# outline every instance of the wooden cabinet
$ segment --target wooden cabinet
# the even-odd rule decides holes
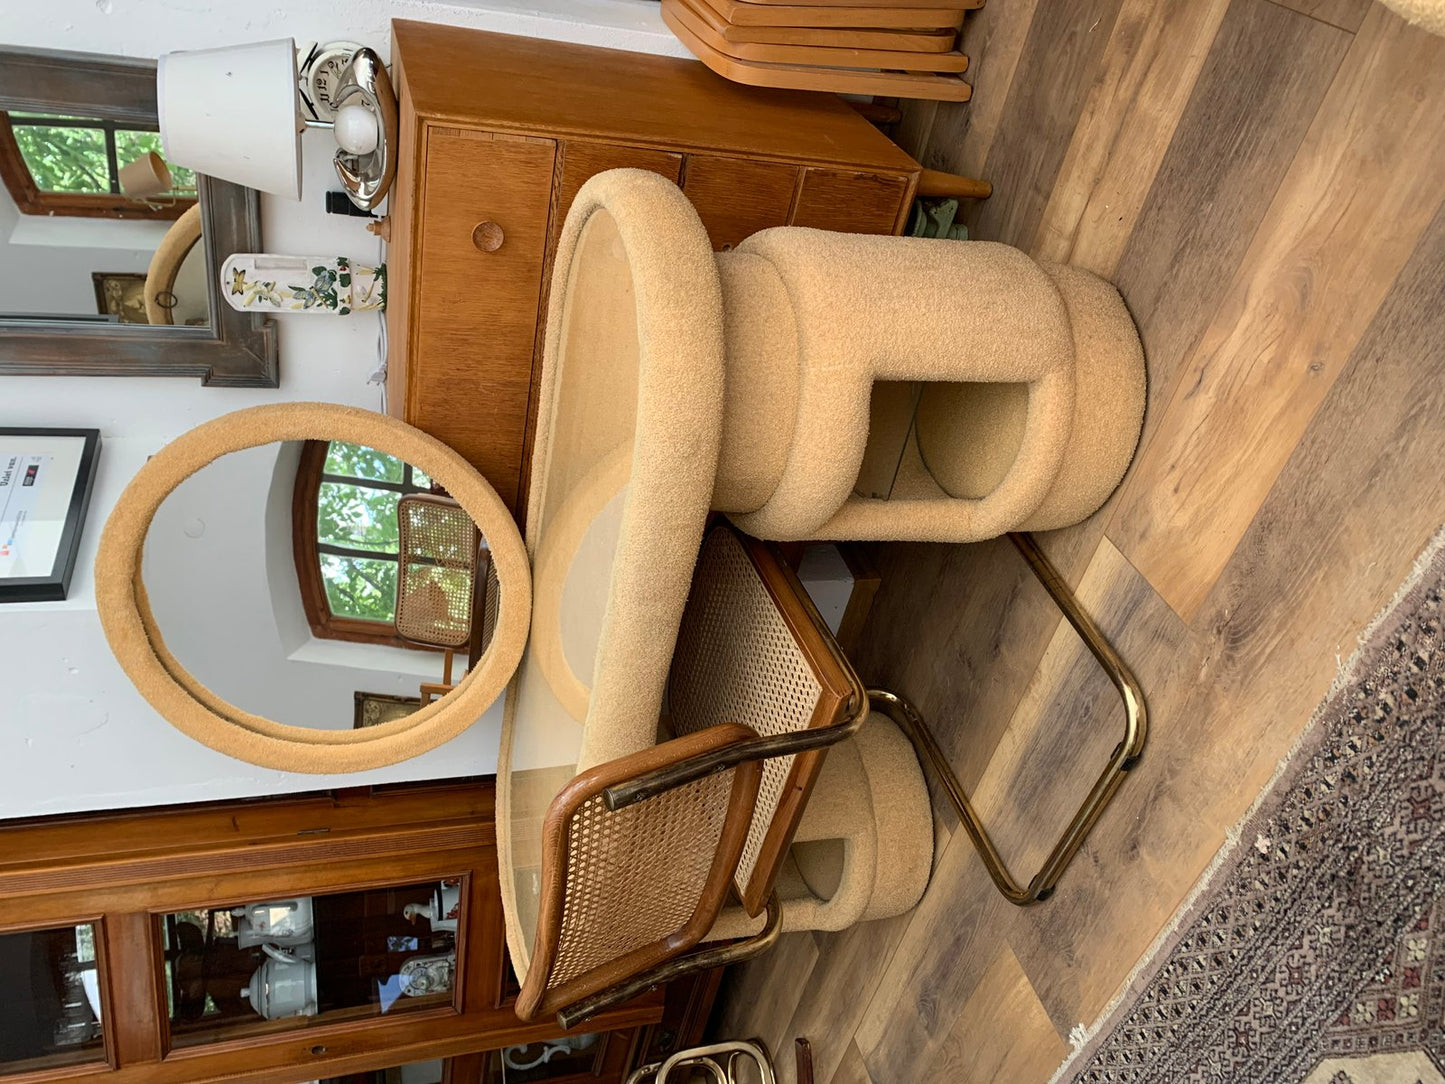
[[[534,1052],[565,1041],[553,1020],[523,1025],[512,1012],[497,875],[492,784],[482,783],[419,786],[0,825],[0,981],[6,989],[0,1021],[0,1081],[109,1080],[128,1082],[368,1080],[385,1067],[448,1058],[447,1081],[487,1080],[505,1048],[522,1046]],[[601,1084],[620,1082],[644,1034],[666,1020],[663,994],[654,993],[594,1019],[588,1028],[600,1037],[568,1061],[551,1058]],[[309,973],[302,1016],[257,1011],[268,1000],[285,1008],[289,976]]]
[[[890,233],[901,231],[920,175],[919,165],[835,96],[746,87],[723,80],[694,61],[619,52],[398,20],[393,25],[393,79],[399,91],[401,135],[390,217],[388,410],[453,446],[485,474],[522,521],[550,270],[558,232],[578,188],[595,173],[622,166],[650,170],[679,183],[694,204],[716,248],[725,248],[764,228],[791,223],[853,232]]]

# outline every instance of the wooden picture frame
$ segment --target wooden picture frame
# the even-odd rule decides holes
[[[0,603],[59,601],[66,599],[75,565],[98,464],[101,438],[99,429],[64,429],[17,427],[0,427]],[[55,543],[48,573],[33,575],[7,575],[21,557],[26,535],[41,530],[41,537],[33,542],[48,553],[52,545],[46,537],[54,532],[38,527],[32,514],[35,504],[64,507],[64,516]],[[74,472],[63,461],[60,485],[69,492],[47,493],[44,487],[48,469],[44,459],[55,459],[56,452],[68,450]],[[27,444],[36,450],[27,456]]]
[[[135,319],[135,314],[145,317],[145,290],[146,274],[137,272],[97,272],[92,272],[92,281],[95,293],[98,314],[104,316],[116,316],[118,323],[150,323],[145,319]]]
[[[413,713],[422,708],[421,697],[414,697],[358,691],[354,692],[354,710],[353,729],[360,729],[370,726],[376,726]]]
[[[204,385],[224,387],[279,387],[278,341],[274,319],[233,309],[221,297],[220,265],[230,253],[262,251],[258,194],[254,190],[209,177],[197,177],[211,323],[204,327],[139,325],[20,317],[0,318],[0,375],[151,376],[199,376]],[[0,46],[0,110],[77,114],[153,126],[157,124],[155,60]]]

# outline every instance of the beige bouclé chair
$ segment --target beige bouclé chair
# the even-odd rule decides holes
[[[770,539],[899,539],[971,542],[1019,530],[1053,529],[1080,521],[1099,507],[1122,479],[1138,438],[1144,407],[1144,363],[1137,332],[1115,288],[1087,271],[1038,263],[1019,250],[995,243],[849,235],[787,227],[763,231],[717,257],[727,333],[723,434],[713,505],[751,534]],[[875,381],[923,383],[915,424],[906,439],[889,500],[869,499],[853,493],[869,444],[869,408]]]
[[[1143,746],[1144,718],[1136,684],[1025,535],[1019,547],[1126,699],[1127,733],[1038,874],[1025,885],[1012,878],[915,710],[901,695],[861,685],[794,578],[767,544],[718,526],[702,539],[709,503],[754,536],[970,539],[1086,515],[1118,484],[1136,441],[1144,386],[1138,338],[1113,287],[1082,272],[1044,267],[1006,246],[856,237],[802,229],[765,230],[731,253],[713,253],[698,217],[677,186],[653,174],[622,169],[595,176],[577,194],[558,243],[550,298],[527,529],[536,595],[527,651],[508,694],[498,770],[498,840],[509,948],[523,988],[516,1009],[523,1020],[555,1011],[566,1027],[684,970],[748,957],[789,929],[835,929],[908,910],[931,876],[932,814],[918,754],[930,761],[1001,892],[1017,905],[1045,899]],[[876,380],[925,382],[892,500],[859,500],[852,492],[868,443],[869,399]],[[918,300],[957,303],[959,327],[919,326]]]

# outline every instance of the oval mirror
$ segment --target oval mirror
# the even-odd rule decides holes
[[[112,648],[143,695],[176,726],[216,749],[264,766],[316,772],[361,770],[417,755],[465,729],[495,700],[520,660],[530,609],[530,577],[520,536],[508,511],[485,480],[449,448],[396,420],[358,410],[319,404],[288,404],[239,412],[200,426],[152,457],[111,512],[97,561],[97,601]]]

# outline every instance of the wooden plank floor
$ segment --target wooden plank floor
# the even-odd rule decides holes
[[[910,105],[905,127],[925,163],[991,178],[995,197],[966,209],[971,233],[1094,270],[1118,284],[1144,339],[1151,388],[1138,457],[1120,490],[1090,521],[1040,539],[1137,672],[1149,698],[1153,728],[1144,758],[1048,903],[1022,911],[1001,901],[952,815],[940,810],[935,875],[922,905],[909,915],[836,934],[792,934],[780,949],[728,976],[716,1032],[761,1036],[786,1053],[795,1034],[812,1040],[819,1082],[1045,1082],[1068,1053],[1070,1030],[1093,1022],[1186,895],[1302,729],[1368,620],[1389,598],[1445,514],[1445,45],[1365,0],[993,0],[965,25],[976,96],[968,105]],[[1119,736],[1117,699],[1005,541],[966,547],[891,545],[876,548],[883,582],[856,662],[865,680],[898,688],[922,707],[1014,869],[1031,873]]]

